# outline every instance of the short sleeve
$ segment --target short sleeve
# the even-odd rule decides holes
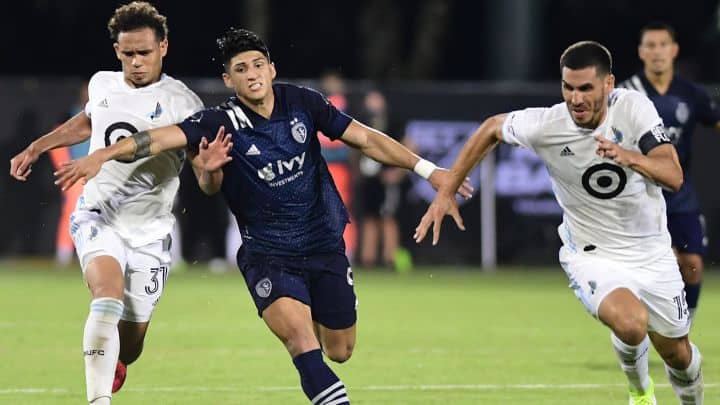
[[[532,145],[539,134],[542,122],[545,114],[548,110],[547,108],[529,108],[522,110],[517,110],[509,113],[502,125],[502,137],[504,142],[513,145],[517,145],[532,149]]]
[[[317,91],[307,88],[302,88],[304,93],[303,98],[311,114],[315,125],[325,135],[333,140],[340,138],[352,121],[352,118],[335,107],[322,95]]]
[[[628,91],[625,97],[625,106],[626,112],[630,118],[630,123],[633,136],[640,137],[649,132],[655,127],[664,125],[654,105],[650,99],[642,93],[634,91]]]
[[[715,103],[707,92],[701,88],[698,87],[696,97],[696,109],[698,121],[707,126],[715,126],[720,120],[720,111]]]
[[[177,124],[184,133],[187,139],[188,148],[192,150],[197,150],[202,138],[205,137],[210,141],[219,127],[219,126],[212,116],[216,111],[209,109],[205,109],[199,111]]]
[[[180,96],[174,98],[173,103],[175,104],[173,114],[177,123],[203,109],[204,105],[202,101],[195,93],[180,82]]]
[[[636,141],[641,152],[646,155],[649,151],[658,146],[664,144],[670,144],[671,142],[665,131],[663,122],[651,100],[643,94],[635,91],[629,91],[625,96],[623,102],[625,111],[630,121],[631,135]]]
[[[97,97],[97,84],[99,72],[92,76],[88,83],[88,100],[84,107],[84,112],[88,117],[92,117],[93,110],[93,106],[96,104],[95,100]]]

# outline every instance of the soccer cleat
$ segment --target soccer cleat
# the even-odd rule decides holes
[[[654,384],[651,378],[647,390],[642,394],[638,392],[631,388],[629,394],[630,396],[629,401],[629,405],[657,405],[656,399],[654,393]]]
[[[120,390],[124,383],[126,378],[127,372],[127,367],[119,359],[116,366],[114,379],[112,387],[112,393],[115,393]]]

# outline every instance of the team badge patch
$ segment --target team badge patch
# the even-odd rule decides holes
[[[689,109],[686,103],[684,102],[679,102],[676,109],[675,114],[676,118],[680,124],[685,124],[687,121],[689,117]]]
[[[290,122],[291,126],[291,132],[294,139],[299,143],[305,143],[307,136],[307,129],[304,123],[297,118],[293,118]]]
[[[157,103],[154,111],[148,114],[148,117],[152,120],[158,119],[162,114],[163,112],[163,110],[160,103],[158,101]]]
[[[272,290],[272,283],[268,277],[261,279],[255,286],[255,290],[258,296],[265,298],[269,297]]]
[[[623,133],[614,127],[611,127],[613,134],[613,139],[611,139],[614,143],[618,144],[622,143],[622,142],[624,138]]]

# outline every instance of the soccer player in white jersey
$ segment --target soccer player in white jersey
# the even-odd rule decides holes
[[[70,229],[92,299],[83,337],[83,347],[88,401],[93,404],[109,404],[113,392],[119,389],[125,378],[125,366],[136,360],[142,351],[144,339],[153,310],[163,291],[170,267],[170,233],[174,223],[171,207],[179,185],[178,175],[185,157],[182,152],[171,152],[128,163],[113,161],[104,164],[98,176],[87,183],[71,220]],[[89,100],[84,110],[54,130],[34,142],[11,160],[11,176],[25,182],[39,155],[53,148],[75,144],[90,138],[92,151],[109,145],[136,132],[176,123],[202,108],[201,100],[181,82],[162,73],[162,61],[168,46],[166,18],[147,2],[134,2],[118,8],[108,24],[117,57],[122,65],[122,72],[100,71],[89,82]]]
[[[465,145],[451,170],[451,177],[441,188],[416,230],[415,239],[419,243],[433,226],[433,245],[438,242],[443,217],[451,214],[458,226],[463,227],[453,194],[472,167],[500,141],[529,148],[534,151],[545,161],[551,177],[555,195],[564,213],[559,232],[563,245],[560,251],[560,262],[570,280],[570,286],[589,313],[611,329],[611,340],[629,382],[630,404],[655,404],[654,387],[648,373],[648,349],[651,342],[663,359],[672,386],[683,404],[702,404],[703,388],[700,351],[689,340],[688,312],[683,292],[683,283],[671,248],[661,187],[677,191],[683,183],[683,175],[675,149],[664,132],[663,124],[650,100],[639,92],[614,88],[610,52],[603,46],[591,40],[571,45],[562,55],[560,62],[564,102],[548,108],[531,108],[493,116],[482,123]]]

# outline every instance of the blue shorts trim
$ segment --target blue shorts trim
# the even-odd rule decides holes
[[[698,212],[684,212],[680,213],[672,213],[668,214],[668,229],[672,238],[672,246],[682,253],[695,253],[704,256],[707,249],[707,239],[705,234],[704,217]]]
[[[249,254],[241,248],[238,253],[238,264],[257,309],[260,317],[265,309],[280,297],[287,297],[300,301],[310,307],[313,320],[327,328],[336,330],[348,328],[355,324],[357,319],[356,306],[357,300],[354,291],[354,282],[350,265],[344,254],[332,253],[300,257],[290,257]]]

